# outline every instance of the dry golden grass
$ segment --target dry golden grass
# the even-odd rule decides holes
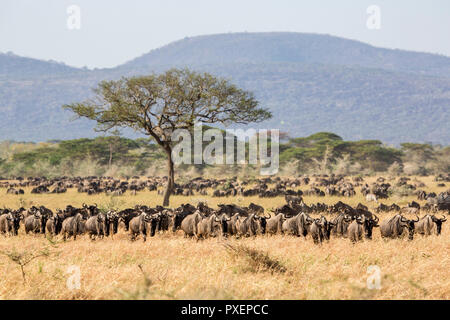
[[[86,236],[63,243],[58,237],[51,242],[41,236],[25,235],[22,226],[17,237],[0,237],[0,299],[7,299],[450,299],[449,261],[450,235],[446,222],[441,236],[415,237],[414,241],[381,239],[377,228],[374,232],[374,239],[353,245],[346,239],[334,239],[319,246],[313,244],[312,240],[285,236],[263,236],[245,239],[210,239],[199,242],[183,238],[182,233],[172,234],[159,234],[144,243],[140,240],[131,243],[122,229],[111,239],[92,241]],[[87,196],[73,191],[60,195],[31,195],[27,189],[21,203],[45,205],[53,209],[62,208],[67,204],[80,205],[84,202],[103,205],[111,200],[105,195]],[[210,207],[222,203],[237,203],[246,205],[253,201],[267,208],[278,206],[285,201],[281,198],[270,199],[248,198],[216,198],[195,196],[190,198],[184,197],[173,197],[170,205],[207,200]],[[160,204],[162,199],[154,192],[143,192],[135,196],[122,196],[120,207],[133,206],[138,203],[150,205]],[[35,259],[24,267],[26,278],[24,283],[19,265],[3,254],[14,250],[19,253],[37,254],[46,249],[49,254]],[[381,289],[368,289],[366,283],[368,277],[367,268],[376,264],[381,270]],[[81,289],[70,291],[65,283],[70,276],[67,271],[73,264],[81,269]],[[305,197],[306,203],[317,202],[334,203],[340,199],[352,205],[359,203],[368,204],[359,193],[356,197],[345,199],[334,197],[325,198]],[[6,195],[6,190],[1,189],[0,206],[19,207],[19,196]],[[439,192],[447,188],[437,189],[431,178],[419,178],[428,185],[425,190]],[[384,203],[404,204],[416,197],[390,199]],[[228,248],[226,244],[243,249],[237,254]],[[271,268],[266,266],[274,263],[281,268]],[[381,220],[386,219],[392,215],[382,215]]]

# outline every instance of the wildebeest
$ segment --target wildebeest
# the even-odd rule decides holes
[[[150,216],[147,222],[150,230],[150,235],[151,237],[155,236],[156,231],[159,230],[160,230],[162,220],[164,216],[162,212],[148,212],[146,213],[151,215]]]
[[[140,214],[132,218],[130,222],[129,221],[129,226],[130,236],[131,240],[135,240],[140,233],[143,237],[143,241],[145,242],[149,228],[149,224],[151,221],[151,213],[141,212]]]
[[[24,217],[20,208],[18,211],[14,211],[3,214],[0,217],[0,233],[12,235],[10,236],[16,236],[18,235],[18,231],[20,227],[20,220],[24,218]]]
[[[254,212],[247,217],[239,217],[236,222],[237,235],[242,236],[255,236],[259,233],[264,234],[266,230],[266,221],[267,217],[257,216]]]
[[[62,228],[63,216],[62,212],[59,211],[61,210],[57,210],[57,213],[55,214],[47,220],[46,226],[46,230],[50,235],[54,236],[59,234]]]
[[[37,212],[33,215],[29,215],[29,216],[25,218],[24,222],[25,230],[26,234],[30,233],[28,232],[40,233],[42,228],[41,219],[41,214],[38,212]]]
[[[227,230],[229,235],[236,235],[237,233],[237,231],[236,224],[239,218],[240,214],[241,213],[236,213],[229,219],[231,220],[227,221]]]
[[[118,227],[120,220],[119,216],[116,212],[112,211],[108,211],[106,214],[107,218],[107,225],[106,236],[108,236],[111,234],[113,235],[117,233],[118,231]]]
[[[189,204],[183,204],[179,207],[177,209],[176,208],[174,213],[167,213],[169,218],[169,228],[171,227],[173,232],[174,232],[180,228],[181,228],[182,221],[188,216],[194,213],[198,210],[203,216],[202,211],[202,210],[206,210],[202,203],[199,203],[198,208],[200,209],[197,209],[193,206]]]
[[[330,240],[330,235],[332,230],[335,226],[335,224],[333,222],[329,221],[323,216],[322,215],[320,219],[321,221],[321,225],[322,229],[323,237],[325,240]]]
[[[198,231],[197,226],[198,228],[198,223],[204,219],[206,217],[198,210],[192,214],[189,215],[184,218],[181,223],[181,228],[184,232],[185,233],[185,237],[191,237],[196,236]]]
[[[415,230],[418,234],[425,235],[431,235],[434,231],[437,235],[441,235],[442,223],[448,220],[446,218],[444,215],[443,218],[438,218],[433,215],[428,214],[421,218],[418,222],[415,222]]]
[[[212,237],[216,236],[221,227],[221,220],[217,216],[216,214],[212,214],[211,216],[203,218],[202,220],[198,222],[197,227],[197,231],[194,236],[198,239]]]
[[[352,219],[352,217],[347,214],[343,213],[342,213],[335,217],[332,221],[333,226],[331,231],[334,236],[340,236],[346,238],[347,236],[347,231]]]
[[[306,237],[306,236],[308,232],[308,227],[313,221],[313,219],[303,212],[302,212],[297,215],[293,217],[286,219],[282,225],[282,230],[284,234],[289,234],[298,236],[302,236]]]
[[[38,207],[40,208],[32,207],[29,211],[29,215],[25,218],[24,222],[26,235],[30,232],[45,234],[46,227],[47,221],[53,214],[51,211],[43,206]]]
[[[90,238],[94,240],[97,237],[103,237],[107,235],[107,229],[109,226],[107,215],[103,213],[98,213],[98,214],[87,219],[87,220],[85,224],[85,230],[88,234]]]
[[[405,227],[409,233],[409,240],[413,240],[415,229],[415,223],[419,221],[419,217],[417,215],[417,220],[410,220],[406,218],[400,214],[398,214],[389,219],[390,220],[385,220],[381,223],[380,228],[381,236],[384,238],[397,238],[401,237],[404,233]]]
[[[9,188],[7,191],[7,194],[11,194],[18,195],[24,194],[24,190],[22,189]]]
[[[140,214],[137,209],[128,208],[130,209],[126,209],[119,212],[117,214],[120,220],[123,221],[123,222],[125,226],[125,231],[128,231],[130,222],[132,219]]]
[[[372,217],[366,217],[365,214],[357,217],[352,221],[348,227],[347,234],[349,239],[353,242],[361,241],[363,238],[363,234],[366,239],[372,239],[372,232],[373,228],[380,226],[376,223],[380,220],[376,215],[374,220]]]
[[[282,225],[286,218],[283,213],[278,213],[278,214],[268,219],[267,218],[266,232],[270,234],[274,234],[281,233],[282,231]]]
[[[308,231],[312,238],[315,244],[322,243],[322,242],[324,238],[322,228],[321,220],[319,219],[314,219],[312,223],[308,226]]]
[[[63,221],[62,226],[61,232],[63,236],[64,241],[72,236],[73,236],[74,240],[76,240],[77,235],[82,233],[83,232],[84,232],[85,225],[84,227],[84,221],[82,221],[87,219],[87,215],[86,211],[82,210],[84,211],[80,211],[73,216],[67,218]]]

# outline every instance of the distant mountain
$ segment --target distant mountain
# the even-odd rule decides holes
[[[0,54],[0,141],[8,139],[38,141],[53,139],[71,139],[98,135],[92,129],[95,124],[86,120],[69,121],[74,116],[61,108],[63,104],[87,99],[92,93],[91,89],[101,80],[163,71],[173,67],[188,67],[198,71],[206,71],[226,78],[246,89],[254,92],[261,105],[269,107],[275,117],[254,127],[275,128],[287,131],[293,136],[305,136],[318,131],[335,132],[347,140],[376,139],[395,144],[407,141],[427,142],[450,144],[450,57],[431,54],[378,48],[356,41],[325,35],[294,33],[238,33],[185,38],[150,52],[115,68],[90,70],[73,68],[62,64],[20,57],[9,54]],[[127,131],[127,136],[134,137],[133,133]]]
[[[281,32],[271,33],[235,33],[201,36],[179,40],[154,50],[123,65],[119,68],[154,67],[172,65],[187,65],[192,66],[210,64],[249,63],[255,64],[274,63],[316,63],[332,65],[358,66],[365,68],[378,68],[387,70],[446,77],[450,77],[450,57],[425,53],[379,48],[357,41],[327,35]]]
[[[69,73],[79,73],[83,71],[82,69],[77,69],[55,61],[44,61],[31,58],[21,57],[12,53],[0,53],[0,78],[12,78],[17,79],[38,76],[46,76],[63,75]]]

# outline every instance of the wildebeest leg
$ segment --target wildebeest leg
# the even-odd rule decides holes
[[[146,224],[145,222],[141,224],[140,227],[140,233],[142,234],[143,238],[143,242],[146,242],[147,230],[145,223]]]

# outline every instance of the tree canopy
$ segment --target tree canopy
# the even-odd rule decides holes
[[[251,122],[259,122],[272,117],[271,113],[266,109],[258,107],[258,102],[252,93],[241,89],[232,84],[228,80],[219,78],[207,73],[199,73],[184,69],[172,69],[164,73],[122,79],[115,81],[103,81],[94,89],[95,97],[85,102],[64,105],[64,108],[71,110],[79,116],[97,121],[97,130],[106,131],[119,127],[128,127],[152,137],[166,152],[168,159],[168,182],[163,205],[168,205],[174,182],[174,173],[172,157],[172,133],[178,129],[192,129],[197,122],[208,124],[220,123],[227,125],[233,123],[247,124]]]

